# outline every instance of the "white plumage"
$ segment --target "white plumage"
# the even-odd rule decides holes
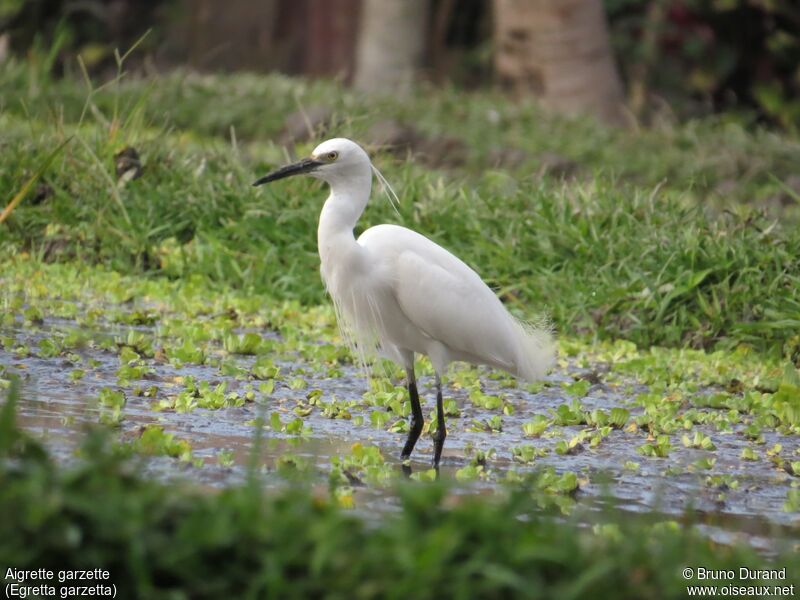
[[[414,354],[428,355],[436,374],[437,394],[437,431],[434,437],[434,465],[438,466],[445,435],[440,376],[451,362],[460,361],[503,369],[527,381],[534,381],[546,373],[554,362],[554,344],[549,331],[522,323],[512,316],[476,272],[451,253],[418,233],[400,226],[384,224],[367,229],[356,241],[353,230],[369,199],[373,169],[369,157],[358,144],[341,137],[322,142],[309,158],[278,170],[257,181],[254,185],[305,172],[329,183],[331,192],[320,214],[318,240],[322,277],[333,300],[342,331],[351,338],[362,356],[373,350],[405,367],[412,406],[411,431],[402,455],[407,459],[422,429],[422,418],[414,374]]]

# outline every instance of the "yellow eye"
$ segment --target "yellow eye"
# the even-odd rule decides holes
[[[335,151],[330,151],[332,152],[327,153],[326,157],[328,161],[334,161],[338,158],[339,154],[339,153]]]

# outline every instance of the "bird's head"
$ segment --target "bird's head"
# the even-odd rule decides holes
[[[307,174],[330,183],[334,182],[338,179],[363,176],[371,176],[371,164],[368,155],[357,143],[345,138],[335,138],[325,141],[316,147],[309,157],[280,168],[257,180],[253,185],[257,186],[283,178],[301,174]]]

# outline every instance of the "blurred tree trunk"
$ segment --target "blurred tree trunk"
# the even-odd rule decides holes
[[[265,70],[276,66],[275,62],[274,34],[279,5],[278,0],[262,0],[256,3],[249,0],[183,0],[183,6],[188,18],[185,22],[190,65],[200,68],[215,68]]]
[[[602,0],[494,0],[495,56],[495,68],[501,85],[517,93],[537,95],[546,108],[565,114],[590,114],[609,124],[625,124],[622,85],[611,51]]]
[[[429,0],[362,0],[361,21],[357,48],[354,84],[357,89],[369,92],[390,92],[398,94],[408,93],[422,65],[428,28]]]
[[[358,17],[361,4],[360,0],[325,0],[321,2],[310,2],[311,8],[304,15],[307,21],[307,40],[305,44],[306,56],[304,73],[316,76],[335,76],[349,81],[353,74],[356,41],[358,34]]]

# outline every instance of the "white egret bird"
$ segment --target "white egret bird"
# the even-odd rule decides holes
[[[321,275],[335,306],[340,326],[362,355],[373,350],[401,365],[406,370],[408,391],[412,408],[409,433],[401,458],[408,459],[421,433],[424,421],[415,380],[414,361],[416,353],[428,355],[434,369],[437,394],[437,427],[434,436],[433,466],[438,468],[446,433],[444,418],[441,376],[450,362],[461,361],[499,368],[530,382],[539,378],[552,366],[555,346],[547,329],[532,327],[515,319],[477,273],[454,255],[422,235],[401,226],[384,224],[369,228],[356,241],[353,230],[370,197],[373,169],[369,156],[357,143],[341,137],[322,142],[308,158],[281,168],[257,180],[254,186],[300,174],[308,174],[329,183],[330,193],[321,211],[318,229],[318,248],[321,260]]]

